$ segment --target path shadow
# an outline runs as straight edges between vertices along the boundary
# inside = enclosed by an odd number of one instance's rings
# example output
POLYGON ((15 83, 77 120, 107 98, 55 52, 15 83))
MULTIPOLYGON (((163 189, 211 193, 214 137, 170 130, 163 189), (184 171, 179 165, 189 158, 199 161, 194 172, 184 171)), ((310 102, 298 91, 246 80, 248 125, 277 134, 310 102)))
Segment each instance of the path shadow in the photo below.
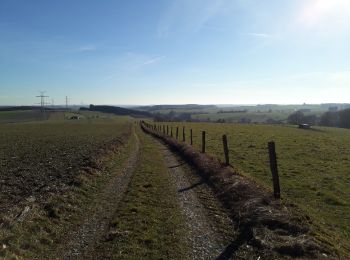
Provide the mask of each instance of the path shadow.
POLYGON ((180 189, 177 191, 180 193, 187 191, 196 187, 205 183, 204 181, 201 181, 197 183, 190 186, 186 188, 180 189))
POLYGON ((185 162, 172 166, 167 167, 171 169, 172 168, 182 167, 181 166, 186 164, 186 162, 185 162))
POLYGON ((241 232, 238 237, 227 246, 224 250, 216 259, 219 260, 224 260, 231 259, 234 253, 243 245, 247 242, 247 238, 251 235, 251 232, 248 230, 245 231, 247 232, 241 232))

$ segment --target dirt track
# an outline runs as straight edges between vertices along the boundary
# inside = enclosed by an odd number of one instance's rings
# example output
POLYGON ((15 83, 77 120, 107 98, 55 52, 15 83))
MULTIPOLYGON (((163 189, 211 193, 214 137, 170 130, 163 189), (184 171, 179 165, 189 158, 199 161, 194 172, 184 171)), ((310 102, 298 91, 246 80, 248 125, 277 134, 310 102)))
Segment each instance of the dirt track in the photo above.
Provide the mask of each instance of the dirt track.
POLYGON ((136 134, 134 132, 135 138, 135 146, 121 173, 113 178, 100 193, 96 197, 95 201, 93 202, 89 212, 86 212, 86 217, 78 227, 67 235, 66 242, 58 248, 57 252, 49 258, 60 259, 98 259, 98 256, 94 256, 94 249, 97 244, 105 235, 108 229, 108 225, 117 207, 117 206, 129 184, 132 175, 137 165, 140 149, 140 143, 136 134))
POLYGON ((227 234, 227 230, 223 232, 219 230, 218 223, 233 230, 231 221, 215 198, 208 185, 205 181, 195 176, 189 171, 184 169, 185 163, 178 158, 163 144, 158 142, 164 157, 165 164, 169 170, 169 174, 172 182, 177 191, 180 207, 185 218, 188 232, 187 242, 191 250, 188 258, 195 259, 215 259, 222 254, 226 247, 231 241, 227 234))
MULTIPOLYGON (((219 202, 210 186, 210 182, 198 175, 183 161, 176 156, 165 144, 154 138, 154 145, 159 147, 162 156, 153 159, 164 161, 165 169, 153 172, 157 174, 165 174, 171 183, 170 187, 174 192, 174 199, 179 205, 178 211, 183 215, 183 222, 187 229, 186 235, 183 239, 190 249, 185 258, 192 259, 244 259, 258 259, 269 255, 279 258, 276 254, 269 250, 262 250, 245 240, 246 232, 235 228, 235 224, 230 217, 230 213, 219 202)), ((127 189, 134 171, 141 166, 139 162, 140 155, 143 151, 138 137, 135 132, 135 147, 126 163, 121 174, 116 175, 97 195, 90 208, 86 213, 86 217, 77 228, 68 234, 65 243, 59 247, 51 258, 60 259, 98 259, 101 254, 108 251, 102 243, 109 231, 109 225, 115 213, 118 209, 118 205, 127 189)), ((142 136, 146 133, 139 132, 142 136)), ((139 239, 136 234, 135 239, 139 239)))
MULTIPOLYGON (((215 259, 223 253, 230 242, 232 238, 227 236, 229 232, 221 232, 219 222, 223 226, 228 227, 233 226, 229 218, 216 200, 208 185, 196 177, 192 176, 190 172, 181 166, 185 164, 175 156, 165 145, 154 139, 155 145, 159 146, 164 158, 164 163, 168 171, 167 173, 173 188, 178 196, 174 198, 180 205, 181 213, 184 217, 188 231, 188 235, 185 239, 190 251, 188 255, 188 259, 215 259), (200 182, 200 184, 192 184, 195 182, 200 182), (216 219, 218 223, 214 223, 216 219)), ((136 133, 134 133, 136 142, 135 147, 124 168, 122 173, 114 177, 100 193, 96 195, 96 198, 88 212, 86 212, 86 217, 76 229, 71 231, 67 236, 66 242, 60 246, 50 258, 57 259, 98 259, 100 255, 96 255, 95 249, 99 246, 100 251, 103 244, 98 244, 105 238, 108 231, 109 224, 129 184, 133 173, 138 165, 139 157, 142 148, 136 133)))

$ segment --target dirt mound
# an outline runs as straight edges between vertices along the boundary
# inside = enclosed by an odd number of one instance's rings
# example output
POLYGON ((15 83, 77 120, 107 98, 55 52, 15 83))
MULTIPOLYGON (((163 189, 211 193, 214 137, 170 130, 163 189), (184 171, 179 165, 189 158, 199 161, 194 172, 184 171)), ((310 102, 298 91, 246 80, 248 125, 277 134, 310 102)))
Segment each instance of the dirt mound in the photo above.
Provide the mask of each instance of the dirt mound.
POLYGON ((337 258, 334 254, 332 248, 315 239, 310 232, 309 227, 309 218, 301 213, 295 205, 283 203, 282 201, 274 199, 271 193, 250 179, 243 176, 229 167, 224 166, 218 159, 197 151, 191 146, 185 143, 180 143, 175 139, 153 130, 142 123, 141 127, 144 131, 162 140, 194 167, 200 174, 211 182, 218 197, 225 206, 230 210, 232 218, 236 224, 237 234, 237 238, 221 257, 223 259, 233 256, 236 252, 240 251, 243 246, 250 246, 262 256, 270 258, 291 257, 303 258, 307 259, 312 258, 320 259, 325 258, 337 258))

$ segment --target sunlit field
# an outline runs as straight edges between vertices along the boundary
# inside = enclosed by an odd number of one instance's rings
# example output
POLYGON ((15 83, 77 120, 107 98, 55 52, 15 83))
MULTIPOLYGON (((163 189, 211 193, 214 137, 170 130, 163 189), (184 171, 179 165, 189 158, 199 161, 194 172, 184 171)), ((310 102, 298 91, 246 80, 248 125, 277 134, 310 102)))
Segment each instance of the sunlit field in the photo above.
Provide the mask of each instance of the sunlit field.
POLYGON ((206 131, 206 152, 224 161, 222 138, 223 133, 228 136, 230 163, 241 173, 253 178, 267 188, 271 189, 272 185, 267 145, 268 141, 274 140, 276 144, 282 194, 282 198, 296 203, 312 217, 317 225, 330 232, 331 236, 327 240, 344 248, 348 247, 347 242, 350 238, 350 187, 350 177, 349 173, 350 163, 350 130, 343 129, 315 127, 309 130, 299 129, 293 126, 250 125, 234 124, 193 123, 159 123, 159 125, 169 125, 169 134, 172 126, 174 136, 178 125, 179 129, 179 140, 182 140, 182 127, 185 126, 186 142, 189 142, 190 129, 193 129, 193 145, 201 151, 201 131, 206 131))

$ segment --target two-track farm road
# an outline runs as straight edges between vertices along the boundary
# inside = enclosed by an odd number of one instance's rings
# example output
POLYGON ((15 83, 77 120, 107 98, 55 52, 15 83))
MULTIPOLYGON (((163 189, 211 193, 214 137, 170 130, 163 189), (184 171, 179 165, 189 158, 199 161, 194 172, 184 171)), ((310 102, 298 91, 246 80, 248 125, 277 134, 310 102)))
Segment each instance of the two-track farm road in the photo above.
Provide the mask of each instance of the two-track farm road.
POLYGON ((134 148, 124 166, 121 172, 112 179, 110 181, 98 195, 92 205, 89 211, 85 215, 86 217, 78 227, 69 234, 68 233, 64 244, 59 246, 55 255, 50 257, 60 259, 71 259, 78 258, 82 259, 89 258, 89 256, 93 256, 93 251, 96 243, 102 239, 108 229, 109 222, 129 184, 130 180, 138 161, 140 149, 138 136, 134 132, 135 138, 135 143, 134 148))
POLYGON ((217 201, 207 183, 193 174, 188 166, 180 160, 163 144, 136 128, 135 133, 136 145, 121 174, 116 175, 97 196, 85 218, 79 226, 68 234, 65 241, 50 258, 59 259, 164 259, 215 259, 224 253, 233 238, 231 221, 226 212, 217 201))

